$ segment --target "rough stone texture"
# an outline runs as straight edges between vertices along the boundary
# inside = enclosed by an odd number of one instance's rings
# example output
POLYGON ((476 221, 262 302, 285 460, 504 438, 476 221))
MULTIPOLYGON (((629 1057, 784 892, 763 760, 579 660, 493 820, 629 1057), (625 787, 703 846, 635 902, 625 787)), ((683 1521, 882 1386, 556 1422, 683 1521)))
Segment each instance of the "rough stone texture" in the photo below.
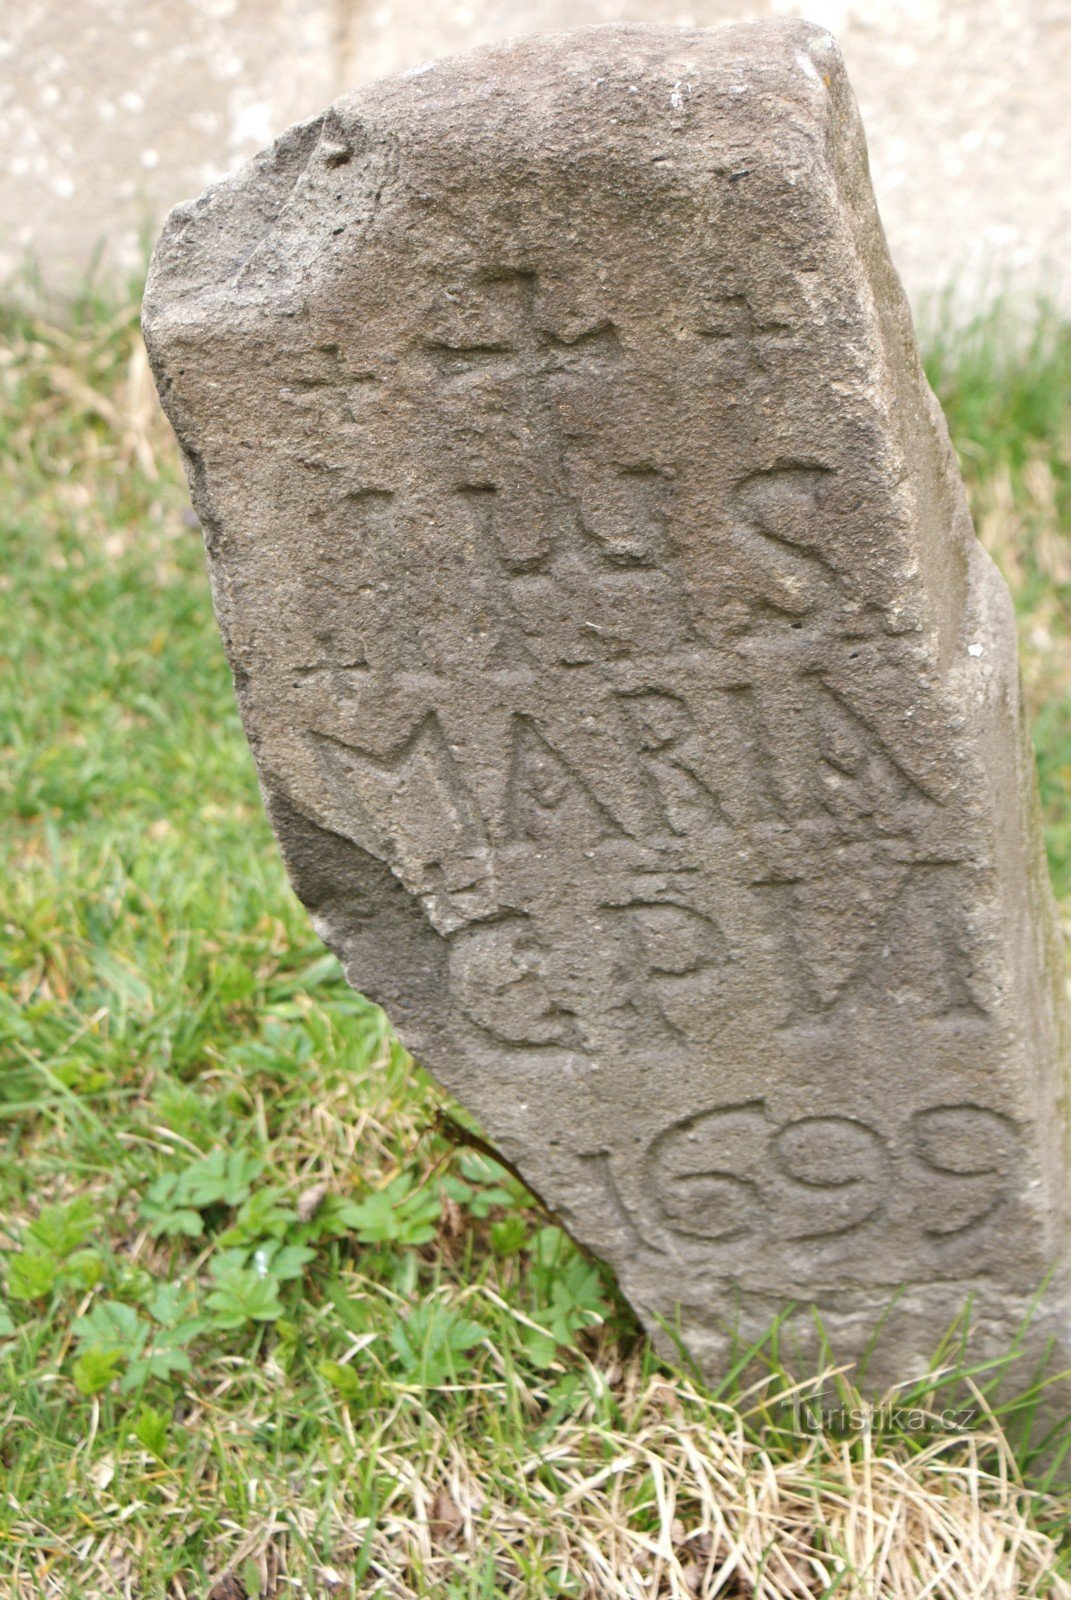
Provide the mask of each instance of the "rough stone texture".
POLYGON ((801 16, 832 29, 841 41, 868 127, 876 188, 896 260, 914 304, 956 281, 964 309, 988 300, 1005 279, 1022 300, 1043 283, 1071 310, 1071 187, 1066 180, 1066 152, 1071 142, 1071 0, 693 0, 491 0, 478 6, 436 0, 136 0, 18 0, 0 15, 0 278, 32 248, 52 285, 69 285, 102 244, 110 268, 140 265, 139 230, 253 152, 288 121, 313 114, 350 86, 471 46, 533 31, 621 20, 711 26, 764 14, 801 16))
POLYGON ((856 1354, 900 1286, 874 1378, 912 1373, 971 1293, 982 1338, 1005 1342, 1049 1266, 1059 1267, 1049 1313, 1062 1339, 1067 1218, 1066 1080, 1060 1064, 1053 922, 1037 829, 1008 592, 975 540, 940 410, 927 389, 870 191, 861 123, 833 39, 813 26, 777 22, 710 33, 622 27, 531 39, 459 58, 349 96, 171 218, 155 254, 145 313, 153 370, 187 458, 246 729, 293 883, 356 986, 384 1003, 414 1053, 464 1102, 576 1236, 609 1261, 649 1327, 678 1319, 694 1356, 717 1372, 734 1318, 749 1337, 790 1301, 817 1303, 840 1355, 856 1354))
POLYGON ((525 32, 622 21, 710 27, 767 16, 804 19, 836 33, 859 98, 873 160, 874 183, 896 263, 916 307, 954 287, 957 317, 986 304, 1004 288, 1026 303, 1039 287, 1071 311, 1071 197, 1066 153, 1071 144, 1071 0, 689 0, 496 0, 471 6, 433 0, 350 0, 345 38, 346 74, 340 90, 442 55, 525 32))

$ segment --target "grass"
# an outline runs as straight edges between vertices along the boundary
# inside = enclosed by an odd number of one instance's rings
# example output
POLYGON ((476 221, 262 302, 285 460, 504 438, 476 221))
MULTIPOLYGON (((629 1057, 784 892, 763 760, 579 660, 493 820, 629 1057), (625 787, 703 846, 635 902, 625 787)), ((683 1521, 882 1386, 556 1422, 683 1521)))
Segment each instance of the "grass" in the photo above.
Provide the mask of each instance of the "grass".
MULTIPOLYGON (((88 296, 56 326, 23 310, 0 318, 1 677, 0 1158, 0 1595, 23 1597, 370 1595, 478 1600, 727 1596, 1071 1596, 1067 1503, 1022 1489, 1032 1460, 1005 1441, 997 1417, 958 1433, 939 1421, 940 1393, 920 1385, 914 1420, 801 1432, 771 1339, 766 1382, 745 1392, 738 1377, 712 1396, 654 1357, 604 1274, 578 1254, 507 1173, 450 1138, 441 1097, 395 1042, 380 1012, 348 991, 288 890, 260 807, 211 613, 198 536, 137 338, 136 306, 108 307, 88 296)), ((953 425, 980 528, 1016 591, 1054 877, 1066 908, 1071 893, 1071 329, 1047 318, 1025 347, 995 317, 932 356, 932 373, 953 425)))

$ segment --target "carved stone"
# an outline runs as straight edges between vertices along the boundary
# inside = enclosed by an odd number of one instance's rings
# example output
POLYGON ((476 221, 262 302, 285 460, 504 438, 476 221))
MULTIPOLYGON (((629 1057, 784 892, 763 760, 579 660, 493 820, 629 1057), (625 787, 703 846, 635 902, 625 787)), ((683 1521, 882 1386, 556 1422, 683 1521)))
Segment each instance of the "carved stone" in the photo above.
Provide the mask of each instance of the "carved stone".
POLYGON ((675 1325, 706 1372, 721 1370, 734 1330, 750 1340, 789 1302, 805 1357, 816 1305, 841 1359, 859 1355, 897 1290, 871 1379, 911 1376, 970 1295, 983 1347, 1007 1343, 1048 1269, 1057 1268, 1039 1326, 1065 1337, 1068 1185, 1057 949, 1018 692, 1013 614, 1003 582, 974 539, 946 428, 921 373, 910 321, 873 206, 860 119, 833 40, 809 24, 766 22, 717 32, 614 26, 480 50, 349 95, 170 218, 154 258, 144 322, 159 389, 184 451, 211 562, 216 608, 267 804, 294 886, 355 986, 382 1002, 415 1055, 463 1102, 578 1239, 609 1261, 649 1329, 675 1325))

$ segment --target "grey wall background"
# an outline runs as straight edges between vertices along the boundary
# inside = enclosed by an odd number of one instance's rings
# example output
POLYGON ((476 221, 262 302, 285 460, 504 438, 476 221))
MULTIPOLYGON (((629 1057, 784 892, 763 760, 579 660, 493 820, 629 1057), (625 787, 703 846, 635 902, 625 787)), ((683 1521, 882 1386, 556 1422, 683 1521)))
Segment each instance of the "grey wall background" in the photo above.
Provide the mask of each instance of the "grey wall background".
POLYGON ((486 5, 438 0, 0 0, 0 279, 14 273, 32 252, 52 288, 72 287, 102 245, 106 271, 128 271, 141 259, 141 242, 171 206, 231 169, 293 121, 314 114, 345 88, 479 43, 523 32, 621 20, 712 26, 757 15, 803 16, 830 29, 841 42, 867 127, 875 185, 892 251, 916 308, 954 283, 962 306, 983 304, 1005 283, 1023 301, 1042 288, 1071 305, 1067 260, 1071 241, 1071 0, 699 0, 687 7, 663 0, 502 0, 486 5))

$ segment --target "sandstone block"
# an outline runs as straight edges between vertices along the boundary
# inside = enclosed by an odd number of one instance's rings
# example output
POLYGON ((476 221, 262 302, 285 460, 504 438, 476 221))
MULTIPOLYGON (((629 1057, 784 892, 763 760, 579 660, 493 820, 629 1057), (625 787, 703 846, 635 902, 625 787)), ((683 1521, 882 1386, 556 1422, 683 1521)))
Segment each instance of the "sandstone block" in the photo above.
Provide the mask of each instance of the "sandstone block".
POLYGON ((791 1302, 803 1346, 817 1306, 840 1357, 859 1355, 895 1294, 873 1380, 912 1376, 969 1295, 983 1346, 1006 1344, 1049 1268, 1057 1268, 1039 1327, 1066 1337, 1067 1127, 1056 942, 1019 696, 1013 616, 1005 586, 973 536, 961 483, 873 204, 860 119, 833 40, 808 24, 764 23, 705 32, 614 25, 478 51, 350 94, 170 218, 154 258, 144 322, 159 389, 185 453, 246 730, 293 884, 355 986, 382 1002, 418 1058, 464 1103, 580 1241, 608 1260, 649 1329, 673 1324, 709 1374, 791 1302))

